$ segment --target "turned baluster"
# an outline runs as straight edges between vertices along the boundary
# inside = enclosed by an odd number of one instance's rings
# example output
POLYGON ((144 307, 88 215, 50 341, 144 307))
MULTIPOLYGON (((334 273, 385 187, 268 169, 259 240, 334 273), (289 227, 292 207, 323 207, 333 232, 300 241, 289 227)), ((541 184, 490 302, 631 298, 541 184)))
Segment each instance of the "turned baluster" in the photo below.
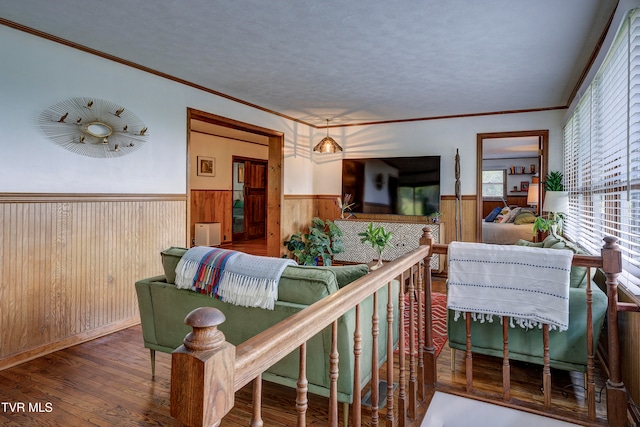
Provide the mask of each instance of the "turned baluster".
POLYGON ((235 354, 235 347, 225 341, 224 334, 216 328, 225 321, 225 315, 218 310, 210 307, 202 307, 194 310, 186 316, 185 323, 192 327, 192 332, 186 335, 182 345, 172 353, 171 382, 171 401, 170 410, 171 416, 187 426, 218 426, 225 415, 230 411, 234 404, 235 354))
POLYGON ((372 362, 371 397, 371 425, 375 427, 378 425, 379 417, 378 411, 379 403, 379 373, 378 366, 379 354, 378 349, 379 325, 378 302, 378 290, 373 295, 372 333, 372 362))
POLYGON ((423 228, 423 235, 420 240, 420 245, 426 245, 430 247, 429 256, 425 258, 423 266, 425 279, 424 282, 425 306, 426 310, 424 332, 424 350, 422 355, 424 370, 424 375, 423 379, 424 385, 434 386, 437 380, 436 358, 435 347, 433 341, 432 304, 432 287, 431 264, 433 249, 433 237, 430 226, 423 228))
POLYGON ((622 380, 620 360, 620 350, 618 324, 618 276, 622 271, 622 261, 621 252, 615 237, 608 236, 604 238, 605 243, 601 251, 604 272, 606 279, 608 302, 607 318, 608 334, 609 378, 606 383, 607 393, 607 414, 609 425, 617 427, 627 425, 627 417, 626 390, 622 380))
POLYGON ((253 400, 252 405, 253 407, 252 418, 250 422, 250 427, 262 427, 264 424, 261 414, 262 398, 262 373, 254 379, 253 384, 253 400))
POLYGON ((415 352, 416 350, 415 327, 415 306, 416 302, 415 295, 415 271, 411 267, 409 287, 409 299, 410 303, 409 308, 409 393, 408 400, 409 398, 408 418, 415 419, 417 400, 417 384, 415 352))
POLYGON ((353 393, 352 416, 352 425, 355 427, 360 427, 361 423, 361 402, 360 369, 362 349, 362 337, 360 319, 361 313, 361 305, 357 304, 355 310, 355 320, 354 343, 354 374, 353 393))
POLYGON ((510 371, 509 350, 508 339, 509 319, 506 315, 502 317, 503 341, 503 401, 510 401, 510 371))
POLYGON ((330 365, 329 373, 330 383, 329 414, 329 425, 332 427, 338 427, 338 398, 337 383, 339 372, 338 364, 339 362, 339 356, 337 346, 338 324, 337 320, 332 323, 332 338, 331 342, 330 365))
POLYGON ((306 412, 308 408, 308 398, 307 394, 308 390, 308 383, 306 375, 306 364, 307 346, 305 341, 299 348, 299 372, 297 384, 296 411, 298 415, 297 420, 298 426, 302 426, 306 425, 306 412))
POLYGON ((589 420, 596 421, 595 383, 594 376, 595 369, 594 366, 594 341, 593 318, 592 310, 593 300, 593 296, 591 284, 591 269, 590 266, 587 270, 586 304, 587 308, 587 371, 585 385, 587 397, 588 416, 589 420))
POLYGON ((406 383, 406 360, 405 337, 404 339, 405 330, 404 321, 407 309, 405 301, 404 284, 407 279, 406 272, 402 272, 398 295, 398 305, 400 309, 400 321, 398 322, 399 334, 399 348, 398 352, 399 356, 399 383, 398 406, 398 423, 399 427, 404 427, 406 423, 407 408, 406 383))
POLYGON ((549 324, 544 323, 542 331, 543 333, 543 382, 544 404, 544 409, 549 410, 551 406, 551 377, 550 364, 549 341, 549 324))
POLYGON ((471 323, 471 313, 466 311, 465 315, 466 337, 465 370, 466 368, 466 389, 467 393, 471 393, 473 390, 473 373, 472 369, 473 365, 472 346, 471 323))
POLYGON ((417 269, 417 296, 416 300, 417 308, 417 336, 418 338, 416 343, 417 347, 417 369, 418 401, 424 401, 425 396, 424 383, 424 363, 423 358, 425 342, 424 340, 425 328, 425 318, 424 307, 422 302, 425 301, 424 289, 424 278, 422 266, 418 263, 413 267, 417 269))
POLYGON ((393 427, 395 423, 394 414, 393 393, 394 371, 394 360, 393 353, 394 349, 393 336, 394 307, 393 300, 393 290, 392 281, 387 284, 387 350, 387 395, 386 424, 389 427, 393 427))

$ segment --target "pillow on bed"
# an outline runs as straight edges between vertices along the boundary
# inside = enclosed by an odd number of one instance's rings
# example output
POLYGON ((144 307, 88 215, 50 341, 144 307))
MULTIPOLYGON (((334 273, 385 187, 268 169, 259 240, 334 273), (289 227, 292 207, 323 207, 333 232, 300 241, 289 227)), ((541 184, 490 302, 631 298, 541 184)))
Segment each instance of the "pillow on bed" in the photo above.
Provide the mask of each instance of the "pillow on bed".
POLYGON ((501 207, 496 207, 489 213, 485 219, 485 222, 494 222, 499 214, 501 213, 502 209, 501 207))
POLYGON ((508 219, 511 212, 510 208, 506 207, 502 209, 500 213, 499 213, 494 222, 499 223, 504 223, 508 219))
POLYGON ((514 220, 513 223, 517 225, 534 223, 536 218, 536 217, 532 212, 528 211, 525 210, 518 214, 514 220))
POLYGON ((509 223, 513 223, 517 216, 521 213, 523 208, 521 207, 517 207, 513 209, 512 209, 507 219, 502 222, 509 223))

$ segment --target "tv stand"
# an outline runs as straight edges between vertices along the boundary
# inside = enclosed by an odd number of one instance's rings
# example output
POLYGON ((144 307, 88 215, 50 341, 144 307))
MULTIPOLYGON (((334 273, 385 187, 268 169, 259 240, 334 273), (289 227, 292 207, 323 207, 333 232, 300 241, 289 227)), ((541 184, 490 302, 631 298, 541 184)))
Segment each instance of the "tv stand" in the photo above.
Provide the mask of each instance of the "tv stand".
MULTIPOLYGON (((393 260, 417 248, 425 226, 430 227, 435 243, 441 243, 444 239, 444 222, 432 223, 425 220, 412 222, 404 221, 387 221, 383 219, 364 219, 360 218, 345 220, 337 219, 333 221, 343 233, 344 252, 334 255, 333 259, 338 262, 361 263, 367 263, 377 259, 377 253, 370 245, 362 243, 358 234, 365 231, 369 223, 373 222, 374 227, 383 226, 386 231, 391 231, 393 235, 389 246, 383 251, 383 260, 393 260)), ((431 270, 439 273, 444 270, 445 257, 434 253, 431 262, 431 270)))

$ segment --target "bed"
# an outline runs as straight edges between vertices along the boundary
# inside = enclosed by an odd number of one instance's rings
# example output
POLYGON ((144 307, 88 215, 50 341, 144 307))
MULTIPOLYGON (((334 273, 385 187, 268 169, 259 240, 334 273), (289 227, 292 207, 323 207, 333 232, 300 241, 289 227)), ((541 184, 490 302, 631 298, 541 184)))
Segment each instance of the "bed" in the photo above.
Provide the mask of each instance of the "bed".
POLYGON ((531 223, 517 225, 513 223, 508 223, 486 222, 483 219, 482 224, 482 242, 485 243, 505 245, 515 244, 520 239, 532 241, 534 237, 533 232, 533 224, 531 223))

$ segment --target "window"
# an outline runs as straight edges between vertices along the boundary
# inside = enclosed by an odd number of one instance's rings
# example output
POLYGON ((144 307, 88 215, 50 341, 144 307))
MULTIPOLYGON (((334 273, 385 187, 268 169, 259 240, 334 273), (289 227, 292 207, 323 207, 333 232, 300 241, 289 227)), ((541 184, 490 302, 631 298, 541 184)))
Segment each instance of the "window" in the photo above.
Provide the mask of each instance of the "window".
POLYGON ((605 236, 615 236, 622 251, 623 269, 619 281, 635 294, 640 294, 640 12, 632 11, 626 20, 599 71, 564 128, 564 159, 565 187, 569 191, 570 209, 566 216, 565 234, 591 253, 598 254, 605 236))
POLYGON ((483 199, 505 199, 506 179, 506 170, 482 170, 482 195, 483 199))

